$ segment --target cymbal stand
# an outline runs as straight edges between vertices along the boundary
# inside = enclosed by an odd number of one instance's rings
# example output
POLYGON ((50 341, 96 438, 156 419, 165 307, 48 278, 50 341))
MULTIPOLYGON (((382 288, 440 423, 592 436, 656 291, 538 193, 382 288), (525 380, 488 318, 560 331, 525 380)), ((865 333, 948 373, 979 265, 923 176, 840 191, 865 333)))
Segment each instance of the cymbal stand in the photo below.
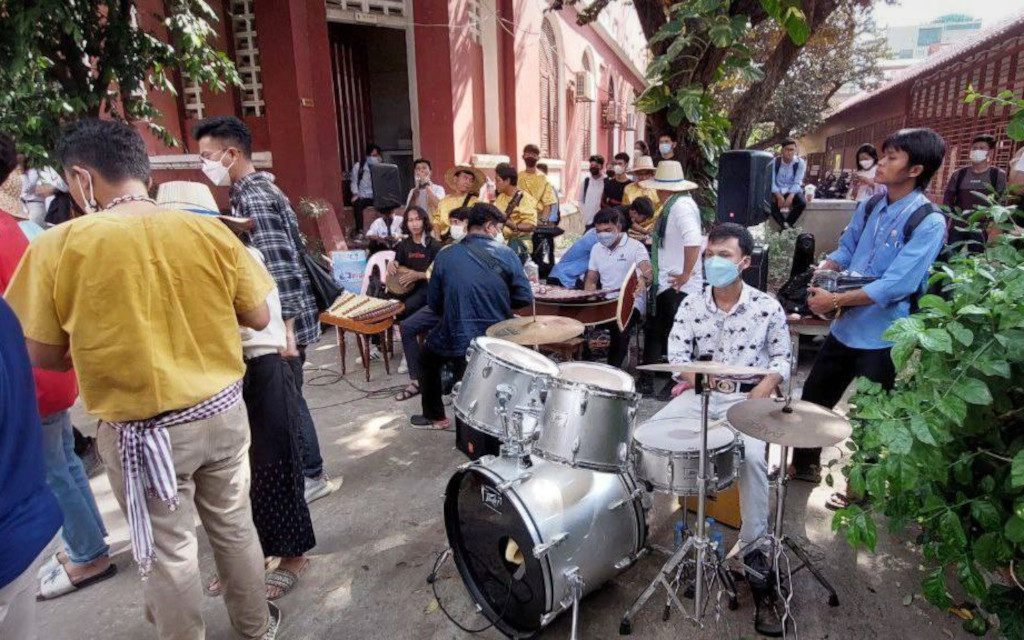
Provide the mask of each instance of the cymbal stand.
POLYGON ((715 583, 722 579, 723 574, 720 557, 712 550, 706 529, 706 515, 707 487, 709 406, 712 389, 704 374, 696 374, 695 389, 701 396, 702 407, 701 416, 701 445, 698 466, 697 526, 695 535, 690 536, 669 558, 649 585, 625 613, 620 623, 620 635, 629 635, 632 631, 632 619, 654 594, 659 586, 664 588, 667 595, 665 619, 673 603, 686 619, 703 628, 706 609, 705 595, 715 583), (695 570, 694 585, 694 611, 689 614, 677 595, 684 566, 692 562, 695 570), (706 570, 710 570, 711 580, 707 581, 705 577, 706 570))

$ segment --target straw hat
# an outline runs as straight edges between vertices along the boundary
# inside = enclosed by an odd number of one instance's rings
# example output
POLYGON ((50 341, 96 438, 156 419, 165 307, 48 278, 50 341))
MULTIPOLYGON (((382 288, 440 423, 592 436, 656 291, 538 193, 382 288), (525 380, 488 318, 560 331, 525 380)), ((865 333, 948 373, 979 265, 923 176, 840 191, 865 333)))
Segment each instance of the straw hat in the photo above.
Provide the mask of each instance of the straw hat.
POLYGON ((20 169, 14 169, 0 187, 0 211, 3 211, 15 218, 27 220, 28 216, 24 209, 21 201, 22 175, 20 169))
POLYGON ((671 191, 678 192, 696 189, 699 185, 685 179, 684 173, 681 165, 678 161, 664 160, 658 164, 654 178, 642 181, 640 185, 645 188, 653 189, 661 191, 671 191))
POLYGON ((188 181, 168 181, 159 185, 156 199, 158 204, 170 207, 177 207, 192 210, 200 209, 211 212, 220 212, 209 186, 205 183, 188 181))
POLYGON ((628 171, 628 173, 633 174, 639 172, 646 171, 655 172, 655 167, 652 158, 649 156, 638 156, 635 160, 634 164, 628 171))
POLYGON ((477 193, 485 182, 485 177, 482 171, 469 165, 462 164, 458 164, 447 170, 445 174, 445 181, 450 190, 457 191, 455 183, 455 178, 457 173, 469 172, 474 176, 474 182, 467 193, 477 193))

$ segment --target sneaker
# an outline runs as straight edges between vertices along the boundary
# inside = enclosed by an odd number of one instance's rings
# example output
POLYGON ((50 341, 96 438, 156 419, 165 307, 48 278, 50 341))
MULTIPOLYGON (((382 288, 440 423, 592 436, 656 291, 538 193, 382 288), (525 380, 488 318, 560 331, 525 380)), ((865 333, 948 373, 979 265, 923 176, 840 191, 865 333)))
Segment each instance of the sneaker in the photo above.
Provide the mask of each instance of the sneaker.
POLYGON ((282 617, 282 614, 278 606, 272 602, 268 602, 269 614, 269 622, 267 632, 262 636, 263 640, 275 640, 279 629, 282 617))
POLYGON ((398 368, 398 374, 404 374, 408 373, 408 364, 405 356, 403 355, 398 368))
POLYGON ((305 487, 304 496, 307 504, 324 497, 328 496, 339 488, 341 483, 341 479, 331 481, 324 473, 320 477, 313 479, 309 478, 305 478, 305 487))
MULTIPOLYGON (((370 353, 369 357, 371 362, 378 361, 381 359, 381 354, 377 346, 371 344, 370 349, 370 353)), ((356 364, 363 364, 362 356, 358 356, 356 360, 356 364)))

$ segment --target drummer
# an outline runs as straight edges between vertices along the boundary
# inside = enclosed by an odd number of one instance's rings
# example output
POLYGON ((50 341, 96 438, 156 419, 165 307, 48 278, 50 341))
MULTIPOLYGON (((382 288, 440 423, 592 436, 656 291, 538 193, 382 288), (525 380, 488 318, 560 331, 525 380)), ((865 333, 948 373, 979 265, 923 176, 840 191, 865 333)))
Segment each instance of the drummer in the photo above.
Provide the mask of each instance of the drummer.
MULTIPOLYGON (((754 242, 749 230, 732 222, 715 226, 709 234, 704 257, 705 278, 708 284, 700 295, 688 296, 679 307, 668 341, 669 363, 678 364, 709 358, 718 363, 769 369, 773 372, 760 379, 717 379, 713 381, 714 392, 710 398, 710 420, 723 419, 729 407, 748 398, 769 398, 790 374, 791 345, 784 310, 774 298, 744 283, 739 274, 750 265, 754 242)), ((739 476, 740 504, 742 523, 739 543, 742 548, 766 535, 769 511, 769 493, 765 455, 766 443, 744 435, 745 457, 739 476)), ((775 592, 770 583, 751 574, 747 576, 756 603, 755 630, 763 635, 782 636, 782 622, 772 605, 775 592)), ((701 398, 688 388, 695 382, 693 374, 682 374, 683 382, 672 391, 676 396, 655 418, 677 417, 698 428, 701 412, 701 398)), ((756 549, 745 554, 744 563, 766 576, 770 565, 763 551, 756 549)))

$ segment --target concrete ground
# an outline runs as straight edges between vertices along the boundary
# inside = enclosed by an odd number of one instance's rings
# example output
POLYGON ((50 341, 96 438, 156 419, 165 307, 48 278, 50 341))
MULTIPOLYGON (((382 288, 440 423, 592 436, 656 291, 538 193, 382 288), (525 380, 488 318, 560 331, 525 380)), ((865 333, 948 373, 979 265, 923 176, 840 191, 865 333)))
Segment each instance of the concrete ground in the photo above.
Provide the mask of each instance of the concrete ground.
MULTIPOLYGON (((407 427, 408 416, 420 408, 417 400, 397 404, 390 393, 372 393, 406 382, 405 376, 384 377, 382 365, 375 363, 371 383, 365 383, 360 369, 343 378, 315 367, 337 365, 337 351, 331 334, 312 353, 306 391, 329 472, 345 479, 339 492, 310 506, 319 545, 312 552, 313 561, 293 593, 279 601, 284 614, 281 639, 444 640, 471 637, 451 624, 439 609, 425 579, 437 554, 447 546, 442 517, 442 493, 453 471, 466 458, 454 448, 453 433, 416 431, 407 427)), ((794 611, 800 637, 808 639, 934 639, 966 637, 957 619, 932 607, 915 594, 921 577, 920 556, 901 540, 880 531, 878 553, 856 552, 831 531, 831 512, 823 507, 830 488, 793 482, 787 508, 786 531, 804 543, 838 591, 842 606, 828 608, 824 593, 805 571, 795 577, 794 611)), ((143 616, 141 586, 127 543, 127 529, 103 473, 91 481, 110 533, 119 573, 115 578, 40 606, 41 637, 51 640, 98 638, 117 640, 155 637, 143 616)), ((661 558, 649 556, 586 598, 581 606, 580 639, 617 638, 621 614, 657 572, 661 558)), ((741 607, 699 630, 676 616, 666 623, 661 620, 662 599, 656 596, 634 621, 632 637, 655 640, 675 638, 754 638, 750 594, 741 586, 741 607)), ((465 627, 483 626, 451 563, 443 567, 437 586, 442 602, 465 627)), ((670 545, 675 515, 671 499, 658 495, 649 516, 652 540, 670 545)), ((222 601, 205 599, 204 611, 210 639, 233 638, 222 601)), ((562 616, 539 636, 543 638, 568 638, 570 628, 569 616, 562 616)), ((208 544, 200 532, 203 576, 213 573, 213 563, 208 544)), ((657 411, 659 403, 644 399, 640 419, 657 411)), ((89 431, 90 421, 78 410, 75 423, 89 431)), ((476 637, 494 639, 502 636, 491 628, 476 637)), ((735 534, 729 531, 725 542, 730 546, 735 534)))

